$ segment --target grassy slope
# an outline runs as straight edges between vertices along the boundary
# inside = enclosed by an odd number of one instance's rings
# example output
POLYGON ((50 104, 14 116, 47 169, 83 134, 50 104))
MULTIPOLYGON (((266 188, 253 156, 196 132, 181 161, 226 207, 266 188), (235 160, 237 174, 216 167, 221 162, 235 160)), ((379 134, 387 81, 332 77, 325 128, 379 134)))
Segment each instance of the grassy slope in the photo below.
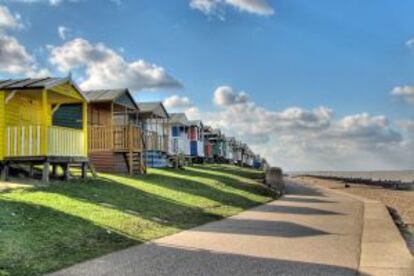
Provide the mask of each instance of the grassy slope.
POLYGON ((270 200, 272 196, 268 191, 251 179, 262 177, 260 172, 226 165, 193 166, 184 170, 151 170, 149 175, 135 178, 103 174, 99 178, 85 181, 72 181, 68 183, 56 183, 48 187, 16 189, 0 193, 0 274, 10 275, 40 274, 58 269, 80 261, 173 233, 210 221, 232 215, 242 210, 270 200))

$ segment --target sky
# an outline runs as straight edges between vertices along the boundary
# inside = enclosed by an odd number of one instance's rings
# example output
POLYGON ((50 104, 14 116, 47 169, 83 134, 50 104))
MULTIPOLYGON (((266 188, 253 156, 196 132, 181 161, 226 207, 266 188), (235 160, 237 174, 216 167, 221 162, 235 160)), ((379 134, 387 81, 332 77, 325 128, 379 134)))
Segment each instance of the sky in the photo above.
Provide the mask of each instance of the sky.
POLYGON ((409 0, 392 1, 382 0, 173 0, 0 0, 0 75, 2 79, 24 77, 67 76, 70 72, 83 90, 128 87, 139 101, 163 101, 170 112, 185 112, 190 119, 200 119, 249 144, 252 149, 266 158, 273 165, 289 170, 359 170, 414 169, 414 18, 412 14, 414 2, 409 0))

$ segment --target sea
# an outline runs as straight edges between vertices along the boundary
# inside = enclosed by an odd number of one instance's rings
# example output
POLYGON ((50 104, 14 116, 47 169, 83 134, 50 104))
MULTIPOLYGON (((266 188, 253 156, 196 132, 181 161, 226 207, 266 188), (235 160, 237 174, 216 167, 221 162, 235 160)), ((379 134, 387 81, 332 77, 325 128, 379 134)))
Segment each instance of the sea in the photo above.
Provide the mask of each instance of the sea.
POLYGON ((309 175, 322 176, 335 177, 354 178, 358 178, 374 180, 376 181, 381 180, 385 180, 407 182, 414 182, 414 170, 402 170, 400 171, 397 170, 393 171, 313 171, 291 172, 287 174, 294 176, 297 175, 309 175))

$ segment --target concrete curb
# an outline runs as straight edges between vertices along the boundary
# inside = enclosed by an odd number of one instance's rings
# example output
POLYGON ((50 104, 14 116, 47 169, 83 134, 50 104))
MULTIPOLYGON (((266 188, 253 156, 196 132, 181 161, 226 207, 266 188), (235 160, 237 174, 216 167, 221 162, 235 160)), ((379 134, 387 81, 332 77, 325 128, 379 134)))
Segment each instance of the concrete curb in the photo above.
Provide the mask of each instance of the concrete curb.
POLYGON ((333 192, 356 199, 364 203, 364 212, 363 227, 361 243, 361 251, 359 268, 358 270, 360 275, 370 275, 389 276, 393 275, 410 276, 414 275, 414 259, 406 245, 405 241, 384 204, 379 201, 369 199, 337 190, 318 187, 323 190, 333 192))

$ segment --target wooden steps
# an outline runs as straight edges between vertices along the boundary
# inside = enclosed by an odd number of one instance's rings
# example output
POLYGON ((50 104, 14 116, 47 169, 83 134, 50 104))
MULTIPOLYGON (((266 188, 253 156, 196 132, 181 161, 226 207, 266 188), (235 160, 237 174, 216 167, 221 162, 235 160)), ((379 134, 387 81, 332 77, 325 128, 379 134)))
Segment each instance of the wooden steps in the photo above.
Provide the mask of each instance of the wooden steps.
POLYGON ((142 158, 142 153, 140 152, 131 152, 133 153, 126 152, 128 153, 124 153, 124 158, 126 163, 128 167, 128 172, 131 174, 145 174, 146 172, 146 168, 144 160, 142 158), (131 155, 132 153, 132 157, 131 155))

